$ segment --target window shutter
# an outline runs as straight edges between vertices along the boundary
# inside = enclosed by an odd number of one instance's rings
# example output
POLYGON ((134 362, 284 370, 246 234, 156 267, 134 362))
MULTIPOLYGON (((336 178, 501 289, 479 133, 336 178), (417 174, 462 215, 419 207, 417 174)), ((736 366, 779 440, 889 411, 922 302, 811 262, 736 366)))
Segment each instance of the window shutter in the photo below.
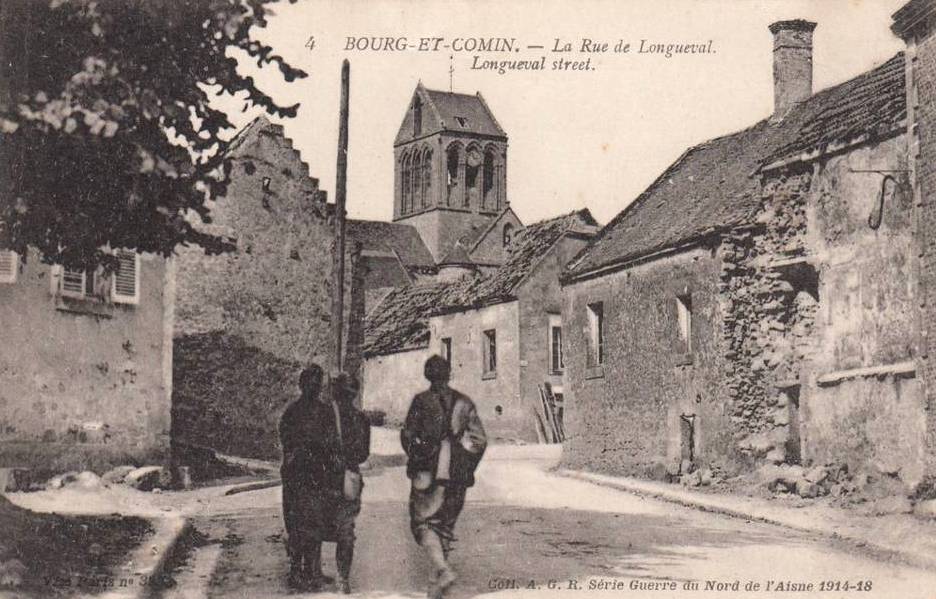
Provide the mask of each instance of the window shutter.
POLYGON ((136 252, 125 250, 117 250, 116 254, 120 268, 114 274, 112 280, 112 299, 113 303, 134 304, 139 304, 139 272, 140 268, 139 256, 136 252))
POLYGON ((18 254, 12 251, 0 250, 0 283, 15 283, 17 278, 19 261, 18 254))
POLYGON ((82 270, 73 270, 65 268, 62 271, 62 277, 61 288, 63 295, 83 297, 85 294, 85 281, 86 273, 82 270))

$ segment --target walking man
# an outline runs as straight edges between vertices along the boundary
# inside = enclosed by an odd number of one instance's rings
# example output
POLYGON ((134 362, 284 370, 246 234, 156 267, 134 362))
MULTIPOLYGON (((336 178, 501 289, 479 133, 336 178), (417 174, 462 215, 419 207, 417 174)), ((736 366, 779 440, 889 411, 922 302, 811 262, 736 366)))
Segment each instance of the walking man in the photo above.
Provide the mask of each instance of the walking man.
POLYGON ((424 373, 431 387, 413 398, 401 435, 401 441, 408 458, 407 475, 412 480, 409 507, 412 533, 416 541, 425 550, 433 569, 433 576, 429 586, 429 598, 438 599, 454 582, 456 577, 447 560, 454 538, 454 527, 464 504, 467 488, 474 484, 474 473, 486 447, 486 436, 472 399, 449 387, 450 364, 441 356, 431 356, 425 364, 424 373))
POLYGON ((322 385, 323 373, 319 366, 313 365, 300 375, 301 398, 286 408, 280 422, 280 433, 283 450, 283 463, 282 467, 284 520, 288 536, 287 549, 291 564, 289 578, 290 587, 302 590, 317 590, 334 580, 321 572, 321 542, 336 542, 336 557, 339 591, 350 593, 349 574, 353 557, 355 519, 361 508, 361 493, 363 486, 359 466, 369 455, 370 431, 365 416, 353 404, 359 388, 355 379, 343 373, 334 378, 323 394, 322 385))

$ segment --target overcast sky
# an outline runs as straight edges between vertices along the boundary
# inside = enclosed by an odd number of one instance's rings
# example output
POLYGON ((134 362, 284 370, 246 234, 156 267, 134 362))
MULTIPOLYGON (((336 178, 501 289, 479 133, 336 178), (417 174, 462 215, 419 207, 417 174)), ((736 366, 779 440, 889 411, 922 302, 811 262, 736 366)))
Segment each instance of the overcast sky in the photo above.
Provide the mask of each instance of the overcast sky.
MULTIPOLYGON (((481 92, 508 136, 508 199, 524 223, 587 206, 603 224, 617 214, 689 146, 751 125, 772 112, 772 39, 767 25, 779 19, 805 18, 819 23, 814 36, 814 91, 833 85, 883 63, 903 47, 890 31, 891 16, 906 0, 654 0, 596 1, 518 0, 509 2, 321 1, 273 4, 276 15, 258 36, 294 65, 307 71, 310 77, 286 85, 276 69, 245 67, 262 88, 284 104, 302 102, 298 116, 281 122, 332 199, 334 188, 340 63, 345 57, 351 60, 351 106, 348 210, 352 217, 388 220, 392 217, 393 164, 392 144, 417 81, 436 89, 448 90, 450 55, 454 55, 454 92, 481 92), (592 55, 593 71, 498 73, 471 69, 474 52, 345 52, 347 36, 406 36, 412 45, 421 37, 468 38, 513 37, 523 49, 520 53, 478 53, 481 60, 536 59, 545 55, 547 66, 562 55, 550 53, 555 37, 579 45, 582 37, 609 42, 631 42, 631 53, 592 55), (666 57, 634 53, 642 38, 649 43, 713 41, 714 54, 666 57), (544 50, 527 50, 526 45, 546 45, 544 50), (304 47, 314 35, 315 49, 304 47)), ((255 112, 240 113, 241 102, 224 102, 237 125, 245 124, 255 112)))

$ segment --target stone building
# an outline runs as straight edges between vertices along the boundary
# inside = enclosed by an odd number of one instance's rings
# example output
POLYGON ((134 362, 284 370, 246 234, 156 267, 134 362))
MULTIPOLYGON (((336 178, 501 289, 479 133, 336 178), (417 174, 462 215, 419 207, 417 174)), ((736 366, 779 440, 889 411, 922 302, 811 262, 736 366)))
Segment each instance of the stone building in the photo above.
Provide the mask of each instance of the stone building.
POLYGON ((393 222, 350 221, 348 233, 361 244, 366 296, 364 405, 388 413, 392 420, 402 420, 412 396, 425 385, 422 364, 431 353, 439 352, 452 359, 454 384, 477 400, 483 417, 496 435, 536 440, 534 407, 540 402, 539 385, 548 381, 561 393, 561 329, 558 276, 566 261, 581 249, 598 227, 587 209, 525 227, 508 203, 506 179, 507 137, 480 93, 472 95, 430 90, 419 83, 415 89, 394 142, 393 222), (557 363, 550 365, 551 351, 557 363))
MULTIPOLYGON (((276 426, 283 407, 298 394, 297 379, 300 369, 313 361, 330 368, 332 361, 331 298, 333 263, 334 209, 281 128, 261 116, 242 130, 229 144, 230 181, 226 194, 211 206, 209 231, 236 240, 236 252, 210 257, 199 248, 178 248, 178 290, 175 335, 176 361, 174 372, 173 439, 181 444, 204 445, 223 452, 269 458, 278 456, 276 426)), ((344 365, 351 372, 359 371, 364 301, 358 244, 349 243, 347 256, 345 356, 344 365)))
POLYGON ((44 264, 35 250, 24 259, 11 251, 0 251, 0 320, 4 324, 0 352, 0 466, 27 466, 40 472, 79 469, 102 470, 114 464, 154 462, 169 456, 174 272, 171 259, 118 250, 119 270, 115 273, 74 271, 44 264))
POLYGON ((919 307, 914 320, 916 334, 912 338, 917 350, 916 360, 923 382, 926 406, 925 441, 922 450, 925 472, 925 482, 932 496, 936 487, 936 381, 936 306, 936 96, 936 3, 932 0, 912 0, 893 15, 892 31, 906 42, 907 141, 909 156, 908 163, 912 194, 911 228, 915 251, 911 258, 909 267, 913 275, 915 299, 919 307))
POLYGON ((569 445, 564 459, 570 464, 636 475, 664 476, 706 466, 732 474, 767 462, 818 464, 839 463, 899 480, 912 491, 926 478, 926 440, 932 433, 913 341, 917 320, 912 184, 909 175, 905 73, 908 63, 902 53, 856 78, 812 94, 812 22, 797 20, 773 23, 775 113, 752 127, 690 148, 597 236, 596 240, 572 261, 564 277, 569 445))
POLYGON ((486 273, 475 266, 459 244, 441 266, 436 280, 394 289, 367 318, 365 345, 365 406, 386 411, 392 420, 401 421, 413 396, 427 385, 421 371, 425 360, 432 354, 444 355, 452 364, 452 386, 472 396, 488 431, 498 438, 537 440, 535 411, 541 403, 539 386, 548 382, 560 399, 563 392, 563 369, 561 303, 559 275, 567 261, 582 249, 598 228, 587 209, 532 224, 519 230, 508 245, 505 263, 486 273))

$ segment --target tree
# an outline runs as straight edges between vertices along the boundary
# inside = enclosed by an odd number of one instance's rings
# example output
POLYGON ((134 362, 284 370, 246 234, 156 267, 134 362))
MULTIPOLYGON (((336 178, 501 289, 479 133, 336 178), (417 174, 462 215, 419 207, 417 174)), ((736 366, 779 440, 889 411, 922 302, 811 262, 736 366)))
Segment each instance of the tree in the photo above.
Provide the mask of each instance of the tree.
POLYGON ((252 26, 265 26, 270 0, 4 0, 0 5, 0 220, 6 245, 24 255, 29 246, 39 249, 44 261, 88 268, 111 260, 103 248, 126 248, 169 256, 178 244, 198 244, 211 254, 231 249, 230 241, 198 231, 185 217, 192 210, 210 223, 206 200, 224 193, 228 176, 220 133, 232 126, 225 113, 210 107, 210 95, 232 93, 276 116, 293 117, 299 105, 281 107, 256 87, 251 77, 240 74, 230 48, 240 49, 262 66, 276 64, 287 81, 306 76, 249 35, 252 26))

